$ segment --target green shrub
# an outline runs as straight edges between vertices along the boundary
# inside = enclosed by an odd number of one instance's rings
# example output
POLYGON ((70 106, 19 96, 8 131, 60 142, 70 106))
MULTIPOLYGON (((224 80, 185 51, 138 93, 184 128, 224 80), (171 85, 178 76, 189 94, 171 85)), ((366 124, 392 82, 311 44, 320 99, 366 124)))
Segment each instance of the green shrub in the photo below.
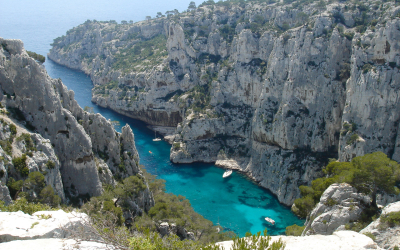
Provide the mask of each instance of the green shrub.
POLYGON ((29 151, 36 151, 36 149, 32 140, 30 134, 24 133, 22 134, 20 135, 22 136, 17 137, 16 140, 19 141, 23 141, 25 142, 25 146, 28 152, 29 151))
POLYGON ((311 196, 304 196, 306 197, 299 198, 294 201, 295 207, 297 209, 292 209, 293 212, 298 216, 302 218, 306 218, 309 213, 311 212, 315 205, 316 204, 314 200, 311 196))
POLYGON ((390 227, 394 227, 395 226, 400 225, 400 211, 396 212, 392 212, 381 216, 381 222, 384 223, 390 227))
POLYGON ((121 199, 127 199, 133 196, 137 195, 142 191, 146 189, 146 186, 143 179, 139 176, 129 176, 121 182, 117 184, 117 185, 113 190, 113 195, 118 198, 121 199))
POLYGON ((352 40, 354 36, 354 33, 352 32, 348 32, 350 33, 343 33, 342 35, 348 39, 349 41, 353 41, 352 40))
POLYGON ((358 134, 354 133, 355 134, 352 134, 348 140, 346 142, 347 145, 350 145, 357 141, 359 138, 358 134))
POLYGON ((17 130, 15 125, 14 124, 10 124, 9 126, 11 134, 14 135, 18 134, 17 133, 17 130))
POLYGON ((118 218, 116 223, 117 223, 118 226, 122 226, 124 222, 123 212, 121 208, 114 205, 113 201, 105 201, 103 204, 103 210, 109 212, 110 212, 118 218))
POLYGON ((56 164, 54 164, 56 163, 50 160, 48 160, 46 164, 46 167, 49 169, 54 169, 56 164))
POLYGON ((335 200, 331 198, 329 198, 325 204, 327 206, 333 206, 337 204, 338 202, 335 200))
POLYGON ((41 200, 40 198, 41 203, 50 205, 50 206, 54 207, 58 206, 61 202, 61 198, 57 195, 55 195, 54 189, 49 185, 46 186, 46 187, 41 190, 40 195, 41 200))
POLYGON ((376 240, 376 238, 371 232, 367 232, 363 234, 369 237, 374 241, 376 240))
POLYGON ((23 182, 22 180, 16 181, 15 180, 13 177, 11 177, 8 179, 7 186, 8 187, 10 192, 10 196, 14 199, 18 193, 19 192, 21 191, 23 186, 23 182))
POLYGON ((0 201, 0 211, 5 212, 14 212, 21 211, 28 214, 32 215, 34 213, 38 211, 44 211, 53 210, 50 206, 39 203, 28 202, 25 198, 21 198, 17 200, 16 200, 11 204, 7 206, 4 205, 4 201, 0 201))
POLYGON ((0 145, 5 152, 6 153, 9 155, 13 154, 12 153, 12 137, 10 142, 10 140, 0 140, 0 145))
POLYGON ((233 250, 244 250, 251 249, 260 250, 265 249, 274 250, 283 249, 285 248, 285 244, 280 239, 271 243, 271 237, 267 235, 267 230, 264 230, 264 237, 261 236, 261 231, 256 234, 252 235, 251 233, 246 235, 247 238, 235 238, 233 242, 232 249, 233 250))
POLYGON ((34 59, 40 62, 40 63, 44 63, 45 61, 45 57, 42 55, 35 53, 36 52, 27 51, 28 55, 34 59))
POLYGON ((24 181, 24 185, 27 189, 31 189, 38 193, 45 187, 45 179, 43 174, 39 172, 35 171, 30 173, 29 174, 28 178, 24 181))
POLYGON ((305 226, 299 226, 295 224, 294 225, 286 227, 285 235, 286 234, 288 236, 301 236, 301 235, 305 228, 305 226))
POLYGON ((18 172, 23 176, 27 176, 29 174, 29 170, 26 163, 26 154, 24 154, 20 157, 19 157, 12 159, 12 162, 17 172, 18 172))
POLYGON ((173 144, 173 149, 175 150, 179 150, 181 147, 179 142, 177 142, 173 144))
POLYGON ((371 64, 367 63, 363 65, 362 70, 364 74, 368 72, 372 69, 374 68, 371 64))

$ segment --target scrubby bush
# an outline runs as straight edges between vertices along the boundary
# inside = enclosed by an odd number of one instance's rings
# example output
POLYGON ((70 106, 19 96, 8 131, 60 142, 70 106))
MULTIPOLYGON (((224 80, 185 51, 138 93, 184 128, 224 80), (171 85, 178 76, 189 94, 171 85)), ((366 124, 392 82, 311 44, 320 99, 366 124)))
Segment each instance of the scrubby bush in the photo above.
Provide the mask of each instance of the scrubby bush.
POLYGON ((41 173, 36 171, 29 174, 25 181, 21 180, 17 181, 16 182, 14 178, 10 177, 7 183, 11 195, 13 199, 23 198, 29 202, 40 202, 49 206, 56 207, 60 204, 61 200, 59 196, 55 194, 54 190, 50 185, 46 186, 45 181, 44 175, 41 173))
POLYGON ((174 151, 175 150, 179 150, 181 147, 179 142, 177 142, 173 144, 174 151))
POLYGON ((29 174, 29 170, 26 163, 26 158, 27 160, 26 154, 24 154, 20 157, 17 157, 13 159, 12 158, 12 162, 17 172, 18 172, 22 175, 20 176, 27 176, 29 174))
POLYGON ((7 206, 4 205, 4 201, 0 201, 0 211, 5 212, 14 212, 21 211, 28 214, 32 215, 34 213, 38 211, 46 211, 51 210, 53 209, 49 206, 44 204, 38 203, 28 202, 26 198, 21 198, 17 200, 16 200, 11 204, 7 206))
POLYGON ((54 162, 50 160, 48 160, 46 164, 46 167, 49 169, 54 169, 55 167, 55 162, 54 162))
POLYGON ((346 142, 347 145, 350 145, 357 141, 359 139, 359 135, 355 133, 353 134, 352 134, 346 142))
POLYGON ((15 125, 14 124, 10 124, 9 126, 11 134, 14 135, 18 134, 17 133, 17 130, 15 125))
POLYGON ((45 57, 42 55, 35 53, 36 52, 27 51, 28 55, 34 59, 40 62, 40 63, 44 63, 45 61, 45 57))
POLYGON ((11 177, 8 179, 7 186, 10 192, 10 196, 14 199, 15 199, 17 194, 21 191, 23 186, 23 182, 22 180, 16 181, 15 180, 13 177, 11 177))
POLYGON ((256 234, 252 235, 251 233, 246 235, 247 238, 235 238, 233 243, 232 250, 237 250, 258 249, 273 250, 284 249, 285 245, 280 238, 278 241, 271 242, 271 237, 267 234, 267 230, 265 228, 264 233, 264 237, 261 236, 261 231, 256 234))
POLYGON ((25 142, 25 146, 27 151, 36 151, 35 145, 34 144, 31 138, 30 134, 24 133, 23 134, 15 139, 18 141, 23 141, 25 142))
POLYGON ((57 207, 61 202, 61 198, 57 195, 55 194, 54 190, 51 186, 47 185, 46 187, 41 190, 40 195, 40 201, 41 203, 49 205, 53 207, 57 207))
POLYGON ((400 211, 398 212, 391 212, 381 216, 380 218, 381 222, 389 226, 390 227, 392 227, 400 225, 400 211))
POLYGON ((295 224, 294 225, 286 227, 285 235, 286 234, 288 236, 301 236, 301 235, 305 228, 305 226, 299 226, 295 224))

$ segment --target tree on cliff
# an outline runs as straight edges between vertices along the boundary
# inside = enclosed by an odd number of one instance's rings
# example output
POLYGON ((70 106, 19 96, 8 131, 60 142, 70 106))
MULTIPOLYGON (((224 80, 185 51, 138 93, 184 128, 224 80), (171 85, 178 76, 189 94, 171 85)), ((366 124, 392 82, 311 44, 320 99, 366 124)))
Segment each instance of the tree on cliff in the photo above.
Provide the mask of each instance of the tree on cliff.
POLYGON ((196 5, 194 1, 191 1, 189 4, 188 8, 188 12, 190 12, 196 10, 196 5))
POLYGON ((292 211, 301 217, 306 217, 312 210, 317 202, 318 203, 323 192, 333 183, 348 183, 354 187, 360 192, 370 195, 371 199, 371 206, 377 208, 376 200, 377 194, 379 192, 385 192, 389 194, 398 193, 399 191, 396 186, 396 182, 400 181, 400 167, 398 163, 389 159, 383 152, 376 152, 362 156, 356 157, 350 162, 339 162, 335 161, 328 164, 324 170, 326 176, 312 181, 311 187, 305 186, 300 186, 300 191, 302 198, 296 199, 292 211))
POLYGON ((374 152, 376 153, 368 154, 363 156, 357 157, 352 160, 352 164, 354 165, 355 169, 352 182, 350 184, 354 186, 357 190, 363 193, 370 195, 372 200, 371 205, 377 208, 376 200, 378 190, 385 192, 389 194, 393 194, 398 193, 398 189, 395 186, 397 180, 398 182, 400 173, 399 164, 394 161, 389 159, 384 153, 380 152, 374 152))

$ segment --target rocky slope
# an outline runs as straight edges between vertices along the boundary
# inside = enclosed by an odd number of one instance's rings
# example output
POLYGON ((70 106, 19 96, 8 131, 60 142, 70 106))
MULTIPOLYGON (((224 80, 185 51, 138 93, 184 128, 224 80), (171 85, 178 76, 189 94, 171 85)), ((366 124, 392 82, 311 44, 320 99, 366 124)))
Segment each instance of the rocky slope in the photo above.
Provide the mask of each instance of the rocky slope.
POLYGON ((375 238, 374 241, 378 243, 378 245, 385 249, 393 249, 395 247, 400 245, 400 228, 399 224, 395 225, 390 225, 387 223, 382 222, 382 217, 391 213, 396 213, 394 212, 400 213, 400 202, 395 202, 397 203, 392 203, 387 206, 383 209, 380 217, 365 228, 359 232, 362 233, 371 235, 375 238))
POLYGON ((18 152, 25 152, 24 145, 10 137, 9 125, 6 121, 2 122, 2 145, 1 170, 3 170, 2 185, 6 183, 10 173, 16 180, 23 179, 30 172, 41 171, 46 177, 46 185, 52 185, 60 197, 69 199, 87 195, 93 196, 100 195, 103 191, 102 185, 115 185, 115 179, 120 179, 137 174, 147 187, 136 196, 131 198, 135 208, 134 213, 142 213, 141 209, 147 210, 155 204, 151 193, 139 167, 139 157, 135 146, 133 133, 129 126, 122 127, 122 133, 116 132, 112 124, 99 114, 88 113, 81 108, 74 99, 74 92, 67 89, 59 79, 51 79, 47 74, 44 67, 28 56, 20 40, 5 40, 0 38, 0 82, 1 90, 4 94, 0 99, 3 107, 11 111, 19 124, 18 130, 23 130, 27 132, 35 145, 24 161, 27 165, 27 173, 23 172, 10 160, 18 156, 18 152), (11 149, 20 149, 16 152, 2 153, 7 145, 6 141, 10 142, 11 149), (50 160, 54 162, 54 166, 45 164, 50 160))
POLYGON ((400 79, 399 68, 399 9, 394 2, 376 3, 371 1, 347 2, 306 2, 298 1, 270 4, 257 2, 233 3, 228 1, 215 4, 209 2, 192 11, 132 24, 89 21, 67 32, 66 36, 55 39, 48 57, 56 62, 89 74, 95 85, 91 101, 128 116, 143 120, 152 125, 176 127, 175 134, 167 137, 172 144, 171 160, 177 163, 201 161, 216 162, 220 166, 239 169, 276 194, 282 203, 289 205, 300 195, 297 186, 307 184, 320 174, 320 170, 329 157, 345 161, 373 151, 383 151, 396 161, 400 160, 398 131, 399 119, 398 91, 400 79))

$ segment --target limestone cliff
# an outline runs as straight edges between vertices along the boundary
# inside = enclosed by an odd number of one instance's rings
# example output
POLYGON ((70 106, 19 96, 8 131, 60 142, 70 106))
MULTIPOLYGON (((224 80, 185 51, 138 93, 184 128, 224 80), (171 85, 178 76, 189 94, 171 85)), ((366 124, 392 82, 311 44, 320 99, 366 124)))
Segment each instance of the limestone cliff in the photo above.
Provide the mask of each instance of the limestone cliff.
POLYGON ((399 107, 398 93, 399 83, 399 8, 392 2, 378 4, 366 0, 355 3, 299 1, 269 4, 250 1, 243 3, 222 2, 215 4, 206 2, 193 11, 132 24, 90 21, 68 31, 65 36, 55 39, 48 57, 56 62, 89 74, 94 83, 92 101, 128 116, 156 125, 176 127, 176 133, 168 138, 172 144, 170 160, 177 163, 200 161, 215 162, 221 166, 239 169, 276 194, 282 203, 289 205, 299 196, 298 186, 306 184, 319 175, 321 167, 326 164, 329 157, 349 160, 356 156, 379 150, 400 161, 398 145, 399 107))
MULTIPOLYGON (((122 128, 122 133, 116 132, 112 124, 99 114, 88 113, 81 108, 74 99, 74 92, 67 89, 59 79, 53 79, 48 76, 45 69, 27 54, 23 47, 23 43, 19 40, 5 40, 0 38, 0 82, 1 90, 5 94, 2 103, 8 110, 12 110, 18 115, 17 119, 35 134, 31 136, 40 152, 34 154, 30 158, 35 161, 29 164, 29 172, 46 170, 50 175, 46 174, 47 183, 59 183, 54 185, 64 198, 64 190, 68 197, 83 195, 97 196, 103 192, 102 184, 115 185, 115 179, 121 179, 133 175, 143 176, 139 166, 139 157, 135 146, 133 133, 128 125, 122 128), (41 159, 43 153, 49 155, 55 163, 54 172, 56 169, 63 182, 50 179, 53 170, 42 169, 43 162, 47 159, 41 159)), ((155 204, 151 193, 148 187, 132 200, 141 208, 147 210, 155 204)), ((12 166, 8 166, 7 171, 12 173, 12 166)), ((147 187, 147 182, 142 178, 144 182, 147 187)))

